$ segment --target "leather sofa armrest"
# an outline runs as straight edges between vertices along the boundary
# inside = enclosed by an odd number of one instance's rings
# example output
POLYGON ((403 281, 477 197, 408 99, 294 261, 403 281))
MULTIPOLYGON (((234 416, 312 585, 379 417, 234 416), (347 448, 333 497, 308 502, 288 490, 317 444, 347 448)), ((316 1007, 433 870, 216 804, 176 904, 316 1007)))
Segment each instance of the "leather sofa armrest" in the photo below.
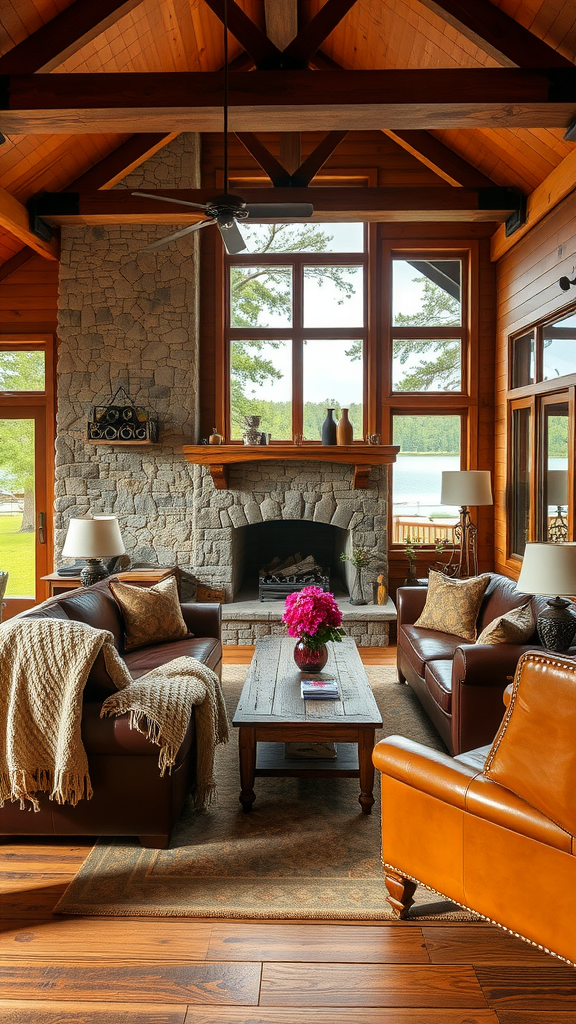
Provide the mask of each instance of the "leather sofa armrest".
POLYGON ((503 690, 513 679, 519 659, 526 651, 534 650, 534 645, 503 644, 489 645, 463 644, 456 649, 453 661, 452 680, 453 693, 457 685, 491 687, 503 690))
POLYGON ((442 800, 454 806, 465 809, 466 795, 470 783, 479 773, 477 769, 456 760, 446 754, 431 749, 423 745, 399 736, 391 736, 379 742, 373 750, 373 764, 383 773, 422 792, 442 800))
POLYGON ((427 587, 399 587, 396 596, 397 608, 398 628, 404 624, 414 624, 420 615, 424 607, 427 594, 427 587))
POLYGON ((197 637, 211 637, 221 640, 221 603, 200 603, 190 602, 181 604, 182 615, 189 630, 197 637))

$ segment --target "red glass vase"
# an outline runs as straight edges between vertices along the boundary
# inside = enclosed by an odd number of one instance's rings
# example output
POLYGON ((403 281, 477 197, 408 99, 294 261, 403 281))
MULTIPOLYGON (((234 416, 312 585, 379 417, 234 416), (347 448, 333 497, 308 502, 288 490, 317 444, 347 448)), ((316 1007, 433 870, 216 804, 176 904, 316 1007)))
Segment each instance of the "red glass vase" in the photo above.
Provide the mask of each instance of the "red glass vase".
POLYGON ((322 670, 326 663, 328 658, 328 652, 326 644, 321 644, 312 648, 303 641, 299 640, 294 649, 294 659, 301 672, 318 672, 322 670))

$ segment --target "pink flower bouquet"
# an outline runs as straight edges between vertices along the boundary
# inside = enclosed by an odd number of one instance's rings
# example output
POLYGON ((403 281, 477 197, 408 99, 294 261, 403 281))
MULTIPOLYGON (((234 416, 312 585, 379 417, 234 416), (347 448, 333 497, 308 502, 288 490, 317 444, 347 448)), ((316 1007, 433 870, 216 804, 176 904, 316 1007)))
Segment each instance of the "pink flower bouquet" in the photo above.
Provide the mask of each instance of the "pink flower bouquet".
POLYGON ((341 627, 342 615, 333 595, 315 586, 310 586, 287 596, 282 621, 287 624, 289 635, 298 639, 311 648, 315 648, 329 641, 341 641, 344 631, 341 627))

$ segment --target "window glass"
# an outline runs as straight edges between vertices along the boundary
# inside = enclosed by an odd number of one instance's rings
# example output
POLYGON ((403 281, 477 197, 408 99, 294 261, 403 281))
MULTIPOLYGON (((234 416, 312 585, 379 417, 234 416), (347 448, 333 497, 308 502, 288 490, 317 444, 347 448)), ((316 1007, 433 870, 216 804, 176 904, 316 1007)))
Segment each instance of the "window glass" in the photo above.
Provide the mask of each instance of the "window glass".
POLYGON ((567 401, 544 406, 544 492, 543 499, 545 514, 543 518, 544 528, 542 532, 544 541, 561 542, 568 540, 568 439, 569 409, 567 401))
POLYGON ((403 327, 428 327, 461 325, 461 294, 462 260, 406 260, 394 259, 393 264, 393 301, 392 305, 393 325, 403 327))
POLYGON ((442 471, 460 470, 461 432, 461 420, 459 415, 396 415, 393 419, 393 443, 401 446, 393 470, 393 542, 404 544, 407 538, 433 545, 437 539, 452 540, 454 526, 458 520, 458 508, 440 504, 442 471))
POLYGON ((292 438, 292 343, 288 340, 263 341, 257 339, 243 340, 236 339, 231 342, 230 356, 231 439, 240 439, 246 429, 244 415, 257 415, 261 417, 260 430, 271 434, 274 440, 283 440, 292 438))
POLYGON ((292 325, 292 267, 264 266, 231 266, 230 271, 230 304, 231 326, 237 328, 263 327, 268 328, 284 328, 292 325))
POLYGON ((543 380, 551 380, 564 375, 576 372, 576 314, 572 314, 568 317, 542 328, 543 346, 543 380))
POLYGON ((531 410, 527 408, 512 409, 512 435, 511 439, 512 457, 511 501, 511 554, 523 556, 528 537, 530 513, 530 469, 531 447, 531 410))
POLYGON ((36 588, 35 581, 35 424, 33 419, 10 419, 0 417, 0 548, 1 558, 0 569, 9 573, 6 597, 34 597, 36 588))
POLYGON ((4 350, 0 352, 0 391, 10 392, 19 391, 45 391, 45 353, 41 351, 4 350))
POLYGON ((246 244, 248 253, 319 252, 345 253, 350 252, 363 252, 365 248, 365 231, 363 223, 277 224, 256 224, 241 222, 241 231, 246 244))
POLYGON ((513 340, 512 347, 512 388, 525 386, 535 382, 535 337, 534 330, 520 337, 513 340))
POLYGON ((307 440, 321 440, 321 430, 328 406, 335 409, 334 418, 339 419, 342 408, 348 408, 356 441, 363 438, 363 348, 361 340, 306 339, 304 343, 304 435, 307 440))
POLYGON ((401 338, 393 340, 392 382, 394 391, 424 392, 429 391, 461 391, 461 339, 438 340, 401 338))
POLYGON ((308 266, 304 268, 304 315, 303 322, 305 328, 361 327, 364 323, 363 276, 363 267, 348 267, 335 264, 331 266, 308 266))

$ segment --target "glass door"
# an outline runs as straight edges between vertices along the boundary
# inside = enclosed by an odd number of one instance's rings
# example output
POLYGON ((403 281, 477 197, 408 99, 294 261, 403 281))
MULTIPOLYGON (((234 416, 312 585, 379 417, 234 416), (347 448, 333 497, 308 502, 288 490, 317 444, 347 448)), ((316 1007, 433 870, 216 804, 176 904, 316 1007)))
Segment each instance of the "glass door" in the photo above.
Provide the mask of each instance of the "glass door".
POLYGON ((44 588, 40 578, 49 571, 47 538, 46 411, 45 406, 27 406, 2 404, 0 411, 0 572, 9 574, 4 597, 6 618, 44 598, 44 588))

